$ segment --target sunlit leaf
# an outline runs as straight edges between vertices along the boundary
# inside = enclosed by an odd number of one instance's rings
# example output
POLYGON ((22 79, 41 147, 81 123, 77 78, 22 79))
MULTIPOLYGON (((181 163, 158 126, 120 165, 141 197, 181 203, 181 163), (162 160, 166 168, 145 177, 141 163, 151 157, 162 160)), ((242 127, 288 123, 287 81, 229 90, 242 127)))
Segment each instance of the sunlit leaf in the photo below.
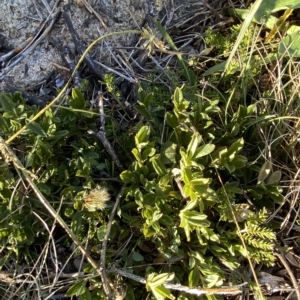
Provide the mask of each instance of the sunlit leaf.
POLYGON ((201 146, 195 151, 194 158, 199 158, 210 154, 210 153, 214 151, 215 147, 215 145, 213 144, 206 144, 201 146))
POLYGON ((79 281, 72 285, 68 290, 65 295, 66 297, 79 296, 86 292, 86 286, 85 288, 86 282, 83 280, 79 280, 79 281))
POLYGON ((265 181, 266 178, 271 174, 272 168, 272 163, 270 161, 266 161, 262 166, 259 172, 259 174, 257 180, 258 184, 264 181, 265 181))
POLYGON ((283 173, 279 170, 276 170, 278 171, 273 172, 270 176, 267 181, 268 184, 274 184, 279 182, 281 178, 282 174, 283 173))

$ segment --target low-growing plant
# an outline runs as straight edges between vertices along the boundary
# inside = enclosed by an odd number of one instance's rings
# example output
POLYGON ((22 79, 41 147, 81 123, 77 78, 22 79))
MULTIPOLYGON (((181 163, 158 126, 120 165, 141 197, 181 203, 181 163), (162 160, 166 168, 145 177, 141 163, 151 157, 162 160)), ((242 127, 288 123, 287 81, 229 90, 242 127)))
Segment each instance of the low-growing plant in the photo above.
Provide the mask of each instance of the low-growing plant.
MULTIPOLYGON (((248 273, 248 267, 255 263, 270 266, 275 262, 274 250, 277 242, 275 232, 277 224, 268 222, 269 215, 284 203, 283 193, 280 183, 283 165, 291 163, 287 125, 279 118, 289 112, 284 101, 274 101, 274 89, 261 90, 257 82, 273 61, 259 60, 260 52, 255 48, 259 29, 251 25, 241 43, 240 54, 221 77, 219 73, 225 70, 225 63, 200 71, 205 64, 196 59, 188 61, 181 53, 177 55, 178 70, 169 70, 165 79, 171 76, 174 83, 161 85, 156 82, 154 74, 150 83, 141 82, 138 89, 137 118, 123 131, 112 110, 106 109, 106 133, 127 169, 119 174, 99 141, 87 132, 99 130, 99 113, 90 109, 82 91, 73 89, 66 106, 52 107, 35 122, 28 122, 38 111, 37 106, 28 106, 20 94, 0 94, 0 132, 7 139, 27 124, 27 129, 10 145, 29 174, 34 177, 35 183, 56 210, 66 221, 81 242, 86 243, 93 258, 100 259, 101 245, 105 239, 112 205, 109 200, 118 194, 121 180, 126 185, 122 194, 123 199, 112 223, 105 263, 112 268, 116 267, 143 278, 146 285, 142 289, 139 283, 128 281, 127 287, 119 276, 107 274, 125 294, 125 299, 146 299, 145 294, 151 291, 150 299, 196 299, 196 297, 167 289, 163 284, 170 283, 185 286, 210 288, 255 281, 248 273), (118 176, 114 181, 102 180, 118 176)), ((66 245, 71 245, 73 241, 56 230, 50 237, 44 227, 52 226, 54 222, 22 177, 19 166, 14 167, 9 157, 2 156, 0 168, 0 240, 1 250, 0 267, 6 271, 8 261, 29 262, 35 258, 36 247, 43 245, 49 238, 60 239, 66 245)), ((78 296, 88 299, 106 299, 103 285, 92 266, 88 263, 83 269, 87 275, 73 284, 66 293, 67 297, 78 296)), ((211 31, 207 31, 206 42, 215 47, 218 58, 226 60, 240 30, 240 26, 233 26, 225 37, 211 31)), ((115 85, 113 76, 109 75, 104 78, 109 91, 119 102, 119 91, 115 85)), ((175 52, 178 48, 157 21, 157 28, 175 52)), ((291 90, 292 84, 287 83, 283 93, 293 95, 289 105, 291 111, 295 109, 295 96, 291 90)), ((158 42, 155 37, 148 50, 150 55, 158 42)), ((144 37, 154 32, 144 30, 144 37)), ((209 299, 218 299, 210 294, 209 299)))
MULTIPOLYGON (((165 113, 165 123, 155 123, 151 94, 145 95, 141 89, 138 111, 147 119, 147 124, 141 128, 135 137, 136 147, 132 150, 135 160, 129 169, 121 174, 121 179, 129 185, 123 194, 126 198, 125 209, 121 206, 120 210, 126 212, 126 207, 133 199, 138 206, 139 215, 132 215, 127 222, 132 227, 140 228, 145 240, 153 243, 158 251, 157 258, 153 261, 168 264, 169 274, 175 273, 175 281, 192 287, 200 285, 208 287, 221 286, 226 279, 224 267, 233 270, 239 267, 242 255, 254 262, 272 265, 274 261, 273 251, 275 235, 265 224, 268 213, 264 206, 272 207, 282 201, 281 189, 278 185, 278 178, 274 181, 264 182, 265 178, 257 183, 259 170, 263 166, 249 162, 245 155, 253 150, 249 144, 245 150, 244 145, 248 135, 254 135, 257 129, 253 119, 257 118, 254 104, 247 107, 240 106, 227 126, 222 126, 220 102, 216 100, 212 101, 195 93, 193 99, 188 87, 184 86, 175 90, 172 97, 173 109, 165 113), (169 262, 181 256, 181 261, 172 266, 169 262), (241 242, 241 238, 245 239, 246 249, 241 242), (187 273, 187 278, 181 275, 187 273)), ((257 159, 261 153, 257 153, 257 159)))

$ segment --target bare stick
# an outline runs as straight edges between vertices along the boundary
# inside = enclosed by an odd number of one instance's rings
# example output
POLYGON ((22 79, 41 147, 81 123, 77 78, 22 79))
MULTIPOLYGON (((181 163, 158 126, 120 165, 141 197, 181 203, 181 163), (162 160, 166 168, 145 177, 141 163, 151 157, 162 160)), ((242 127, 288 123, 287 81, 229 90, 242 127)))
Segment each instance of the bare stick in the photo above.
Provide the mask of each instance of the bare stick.
POLYGON ((93 8, 86 0, 76 0, 76 2, 80 5, 84 5, 87 10, 91 13, 95 15, 96 17, 100 22, 103 26, 103 27, 107 28, 107 26, 103 19, 93 8))
MULTIPOLYGON (((82 54, 85 52, 85 47, 80 39, 79 35, 78 34, 74 28, 71 18, 68 12, 69 10, 69 5, 65 5, 63 8, 63 16, 66 22, 71 35, 76 48, 79 53, 82 54)), ((94 62, 90 54, 87 53, 84 58, 85 61, 90 70, 98 77, 102 80, 104 79, 104 76, 101 70, 95 66, 94 62)))
POLYGON ((281 262, 285 268, 289 275, 293 285, 298 299, 300 299, 300 292, 298 283, 294 275, 287 262, 281 253, 277 252, 274 252, 275 256, 278 257, 281 262))
MULTIPOLYGON (((226 296, 237 295, 242 294, 245 287, 245 286, 249 284, 246 282, 244 283, 239 285, 231 286, 226 286, 218 288, 192 288, 178 284, 172 284, 166 283, 162 285, 167 288, 167 289, 179 291, 189 294, 196 295, 196 296, 207 295, 228 295, 226 296)), ((117 274, 143 284, 146 284, 146 279, 142 277, 124 271, 116 268, 113 265, 112 267, 109 271, 112 273, 117 274)))
POLYGON ((97 133, 92 130, 88 130, 88 133, 91 134, 95 135, 101 142, 103 146, 108 153, 111 157, 114 162, 119 169, 119 170, 123 171, 124 169, 123 165, 122 165, 110 143, 106 137, 104 132, 102 131, 98 131, 97 133))
POLYGON ((107 228, 102 245, 100 261, 100 269, 103 288, 108 297, 108 299, 115 299, 115 295, 117 292, 116 290, 114 295, 111 286, 107 277, 105 262, 106 262, 106 252, 108 240, 110 233, 113 221, 118 207, 120 203, 121 197, 124 189, 126 185, 123 185, 116 199, 114 206, 110 215, 109 220, 107 224, 107 228))

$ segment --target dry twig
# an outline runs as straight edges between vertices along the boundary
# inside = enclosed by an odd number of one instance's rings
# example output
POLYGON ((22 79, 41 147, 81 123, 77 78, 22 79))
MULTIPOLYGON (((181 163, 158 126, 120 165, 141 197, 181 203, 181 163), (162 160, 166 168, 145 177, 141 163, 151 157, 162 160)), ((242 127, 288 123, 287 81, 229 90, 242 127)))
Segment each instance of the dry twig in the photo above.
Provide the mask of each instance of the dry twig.
POLYGON ((116 199, 114 206, 110 215, 109 220, 107 224, 107 229, 103 240, 101 252, 100 265, 101 277, 104 290, 107 295, 109 300, 117 299, 116 296, 117 296, 119 292, 112 286, 107 277, 105 262, 106 264, 106 252, 108 240, 110 233, 112 225, 117 209, 119 206, 122 194, 126 185, 123 185, 116 199))
POLYGON ((98 138, 101 142, 103 146, 108 153, 111 157, 114 162, 121 172, 122 171, 124 170, 124 168, 122 164, 118 158, 113 148, 110 143, 106 137, 104 132, 102 131, 98 131, 96 134, 96 132, 92 130, 88 130, 88 134, 92 134, 98 138))
MULTIPOLYGON (((192 288, 178 284, 172 284, 166 283, 162 285, 168 289, 173 290, 174 290, 197 296, 206 295, 221 295, 226 296, 239 295, 243 293, 246 288, 248 284, 247 282, 244 283, 239 285, 231 286, 226 286, 218 288, 203 288, 199 287, 195 288, 192 288)), ((113 265, 109 271, 112 273, 117 274, 143 284, 146 284, 146 280, 142 277, 124 271, 116 268, 113 265)))

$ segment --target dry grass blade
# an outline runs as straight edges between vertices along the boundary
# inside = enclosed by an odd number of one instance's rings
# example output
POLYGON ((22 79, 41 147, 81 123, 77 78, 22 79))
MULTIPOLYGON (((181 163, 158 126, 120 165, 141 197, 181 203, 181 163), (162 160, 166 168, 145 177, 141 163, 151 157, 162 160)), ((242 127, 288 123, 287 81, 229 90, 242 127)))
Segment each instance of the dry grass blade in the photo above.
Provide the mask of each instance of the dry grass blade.
POLYGON ((259 8, 259 7, 263 1, 264 0, 256 0, 252 7, 251 8, 250 12, 247 17, 243 24, 235 43, 231 52, 227 60, 223 74, 224 75, 230 64, 241 42, 244 36, 246 31, 249 27, 252 21, 255 14, 259 8))
POLYGON ((300 288, 298 283, 289 265, 283 256, 283 255, 277 252, 275 254, 283 265, 287 271, 289 275, 293 285, 298 299, 300 299, 300 288))

